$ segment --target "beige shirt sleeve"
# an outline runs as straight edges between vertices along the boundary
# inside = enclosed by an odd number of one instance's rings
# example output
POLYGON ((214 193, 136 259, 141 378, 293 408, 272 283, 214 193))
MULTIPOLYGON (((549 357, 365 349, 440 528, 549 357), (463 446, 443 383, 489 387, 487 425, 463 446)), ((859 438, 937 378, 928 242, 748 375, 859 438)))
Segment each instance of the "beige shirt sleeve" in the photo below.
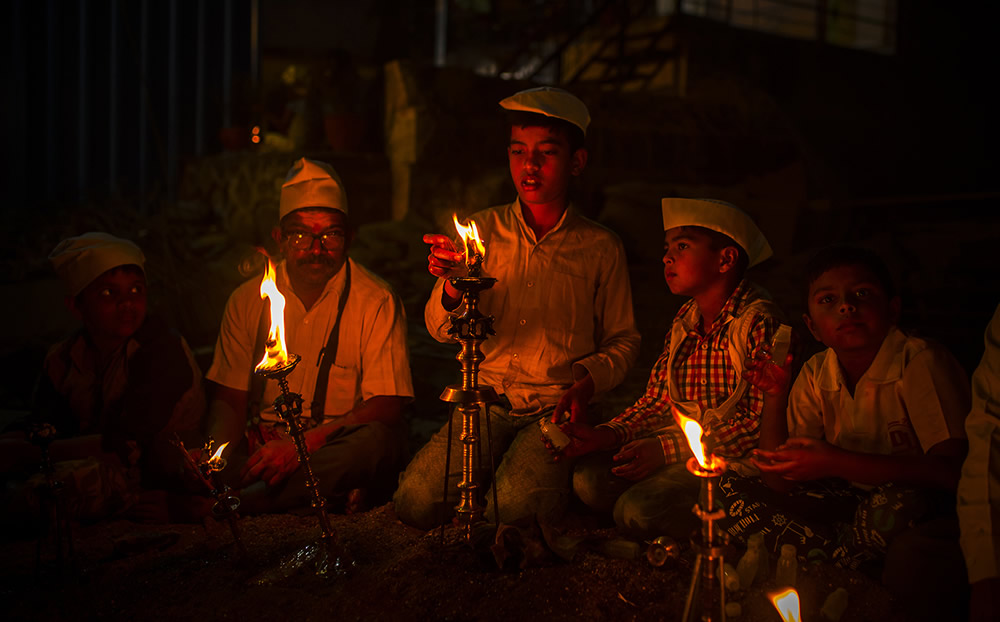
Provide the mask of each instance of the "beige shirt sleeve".
POLYGON ((965 424, 969 442, 969 452, 964 465, 958 491, 958 513, 961 530, 960 542, 966 559, 970 583, 1000 576, 1000 539, 997 532, 1000 527, 1000 305, 986 330, 984 355, 972 378, 972 407, 965 424))
POLYGON ((596 351, 575 362, 573 368, 575 380, 579 380, 589 372, 594 381, 596 395, 600 395, 619 385, 638 357, 640 342, 640 335, 635 325, 631 290, 626 258, 622 244, 617 242, 608 262, 601 267, 605 273, 599 278, 594 303, 596 338, 596 351))
POLYGON ((908 417, 920 443, 921 450, 926 453, 938 443, 951 439, 965 439, 964 424, 970 403, 968 377, 957 361, 945 348, 939 346, 925 349, 907 363, 899 387, 908 417))
POLYGON ((789 393, 787 413, 788 437, 804 437, 820 439, 825 438, 824 412, 820 390, 817 385, 818 377, 827 356, 831 356, 832 352, 828 350, 815 355, 807 361, 796 378, 789 393))

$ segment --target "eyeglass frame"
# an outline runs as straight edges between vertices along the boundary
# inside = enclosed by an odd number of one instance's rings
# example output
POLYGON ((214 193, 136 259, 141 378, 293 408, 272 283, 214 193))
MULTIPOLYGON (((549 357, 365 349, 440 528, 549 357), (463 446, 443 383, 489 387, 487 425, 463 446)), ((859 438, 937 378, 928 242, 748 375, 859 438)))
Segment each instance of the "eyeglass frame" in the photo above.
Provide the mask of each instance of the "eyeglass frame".
POLYGON ((346 243, 348 232, 340 229, 334 229, 317 235, 310 232, 300 231, 282 231, 282 235, 293 249, 302 251, 311 249, 316 240, 319 240, 321 248, 328 251, 336 250, 343 247, 346 243), (307 245, 295 242, 296 239, 304 240, 306 238, 310 238, 307 245), (332 247, 327 244, 327 239, 333 241, 332 247))

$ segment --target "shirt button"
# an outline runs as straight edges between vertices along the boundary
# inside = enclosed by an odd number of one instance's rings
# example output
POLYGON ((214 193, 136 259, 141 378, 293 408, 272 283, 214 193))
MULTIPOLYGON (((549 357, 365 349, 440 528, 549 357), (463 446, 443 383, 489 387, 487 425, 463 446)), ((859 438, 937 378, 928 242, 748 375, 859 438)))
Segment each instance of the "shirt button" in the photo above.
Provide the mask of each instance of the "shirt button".
POLYGON ((699 382, 703 385, 705 385, 707 384, 707 380, 705 379, 703 379, 699 382))
POLYGON ((707 343, 703 343, 700 348, 704 350, 708 348, 708 344, 707 343))
POLYGON ((515 352, 512 356, 512 358, 517 359, 519 355, 516 353, 515 352))
POLYGON ((526 324, 526 320, 522 319, 519 322, 519 324, 523 326, 524 325, 526 324))
POLYGON ((527 287, 533 287, 534 284, 533 281, 528 281, 527 283, 527 287))

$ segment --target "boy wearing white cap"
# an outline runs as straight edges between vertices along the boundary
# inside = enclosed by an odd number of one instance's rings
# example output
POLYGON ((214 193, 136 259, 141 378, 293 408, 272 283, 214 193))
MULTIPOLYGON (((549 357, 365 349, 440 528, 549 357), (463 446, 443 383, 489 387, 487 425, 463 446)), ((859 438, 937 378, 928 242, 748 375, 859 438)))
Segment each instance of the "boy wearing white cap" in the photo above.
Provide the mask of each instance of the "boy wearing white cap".
MULTIPOLYGON (((494 482, 503 523, 531 516, 544 523, 558 520, 569 500, 570 464, 554 463, 543 445, 537 423, 544 417, 569 415, 582 421, 592 398, 620 384, 638 354, 639 336, 634 324, 631 293, 623 245, 614 233, 577 213, 569 198, 570 181, 581 174, 588 160, 583 138, 590 120, 586 105, 573 95, 558 88, 542 87, 522 91, 500 102, 510 120, 509 169, 519 197, 512 203, 482 211, 472 215, 486 248, 482 275, 497 278, 496 286, 481 293, 480 309, 496 317, 496 334, 481 345, 486 358, 480 368, 480 383, 494 387, 503 401, 489 406, 494 462, 499 465, 494 482)), ((461 460, 461 443, 452 443, 451 472, 446 475, 448 500, 442 503, 441 475, 446 467, 447 424, 420 450, 406 470, 394 499, 397 516, 409 524, 428 529, 446 520, 457 500, 461 460)), ((424 310, 429 333, 442 342, 454 342, 447 329, 461 298, 445 277, 464 274, 464 259, 446 235, 426 235, 423 240, 432 245, 428 271, 439 278, 424 310)), ((487 495, 487 518, 497 521, 491 495, 487 495)), ((452 416, 461 425, 457 408, 452 416)))
POLYGON ((618 528, 631 535, 687 537, 697 520, 690 511, 699 491, 699 481, 684 466, 691 453, 685 437, 673 415, 674 410, 698 422, 715 443, 714 453, 732 460, 742 458, 757 445, 763 394, 741 379, 743 359, 757 355, 780 326, 779 311, 760 289, 744 278, 745 270, 772 255, 767 241, 749 216, 736 207, 721 201, 663 198, 662 211, 665 234, 664 277, 671 293, 692 298, 679 309, 642 397, 612 420, 594 427, 573 421, 561 427, 573 440, 561 454, 568 457, 589 455, 578 463, 574 473, 574 492, 592 509, 612 512, 618 528))
MULTIPOLYGON (((143 490, 181 487, 181 457, 170 443, 175 433, 189 440, 196 438, 205 410, 201 373, 184 339, 155 318, 147 317, 145 258, 140 248, 130 241, 103 233, 94 232, 63 240, 48 256, 66 288, 66 305, 83 326, 74 336, 53 346, 46 357, 32 412, 33 422, 51 424, 59 435, 48 451, 53 461, 84 460, 63 474, 69 483, 72 512, 79 517, 96 518, 121 511, 149 511, 149 504, 135 504, 143 490)), ((31 460, 37 466, 38 448, 21 443, 4 449, 5 462, 31 460)), ((164 520, 166 507, 159 503, 155 514, 144 517, 164 520)))
MULTIPOLYGON (((285 259, 276 266, 276 283, 286 300, 284 315, 287 349, 303 360, 287 378, 290 390, 303 396, 303 419, 313 425, 304 434, 312 465, 324 496, 339 498, 359 488, 375 494, 392 485, 405 457, 406 434, 401 411, 413 395, 406 341, 405 309, 388 284, 348 257, 352 236, 346 192, 338 174, 326 163, 300 158, 290 170, 280 192, 279 223, 271 233, 285 259)), ((216 441, 249 442, 237 452, 226 475, 242 492, 242 512, 281 511, 310 502, 294 446, 272 406, 280 391, 276 381, 266 381, 252 372, 262 356, 269 323, 268 303, 259 296, 260 278, 256 276, 238 288, 227 303, 212 365, 206 377, 213 383, 208 431, 216 441)))

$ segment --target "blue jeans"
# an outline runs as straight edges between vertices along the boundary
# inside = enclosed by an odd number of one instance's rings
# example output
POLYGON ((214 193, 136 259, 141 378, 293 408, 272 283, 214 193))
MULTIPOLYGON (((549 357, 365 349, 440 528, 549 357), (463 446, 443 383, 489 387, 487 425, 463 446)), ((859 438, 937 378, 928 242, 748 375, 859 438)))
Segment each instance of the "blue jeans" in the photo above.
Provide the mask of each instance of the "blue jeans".
MULTIPOLYGON (((555 462, 543 443, 537 422, 543 417, 551 416, 552 408, 535 415, 511 415, 508 403, 490 405, 479 411, 481 469, 475 476, 480 492, 484 492, 487 520, 498 522, 489 485, 493 480, 499 505, 499 520, 507 524, 526 517, 534 517, 542 524, 550 524, 563 518, 569 497, 571 465, 565 461, 555 462), (488 410, 492 439, 493 464, 498 465, 494 478, 490 471, 490 445, 484 410, 488 410)), ((462 427, 462 416, 457 407, 452 410, 452 431, 451 456, 445 485, 445 467, 448 439, 448 425, 443 426, 415 456, 400 478, 394 501, 396 514, 404 523, 424 529, 431 529, 451 519, 460 496, 457 486, 462 478, 462 444, 459 439, 462 427)))
POLYGON ((591 509, 601 512, 611 512, 620 531, 628 535, 639 537, 656 537, 664 535, 686 540, 700 523, 692 512, 700 491, 700 480, 690 473, 683 462, 664 466, 638 482, 627 480, 611 473, 613 452, 598 452, 581 458, 573 472, 573 491, 591 509))

